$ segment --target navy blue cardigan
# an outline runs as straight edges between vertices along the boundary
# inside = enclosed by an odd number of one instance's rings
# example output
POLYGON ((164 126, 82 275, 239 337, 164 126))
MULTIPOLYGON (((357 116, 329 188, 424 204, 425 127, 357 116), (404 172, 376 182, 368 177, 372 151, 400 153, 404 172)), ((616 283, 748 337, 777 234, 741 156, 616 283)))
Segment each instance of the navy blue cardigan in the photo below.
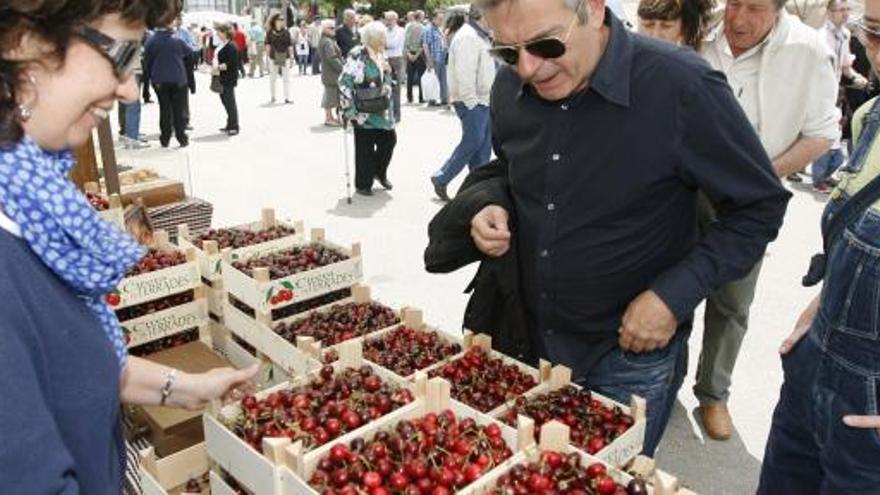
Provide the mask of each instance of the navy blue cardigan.
POLYGON ((124 459, 120 421, 120 371, 117 359, 109 341, 93 313, 30 249, 26 242, 0 228, 0 377, 0 492, 7 494, 120 494, 124 459))

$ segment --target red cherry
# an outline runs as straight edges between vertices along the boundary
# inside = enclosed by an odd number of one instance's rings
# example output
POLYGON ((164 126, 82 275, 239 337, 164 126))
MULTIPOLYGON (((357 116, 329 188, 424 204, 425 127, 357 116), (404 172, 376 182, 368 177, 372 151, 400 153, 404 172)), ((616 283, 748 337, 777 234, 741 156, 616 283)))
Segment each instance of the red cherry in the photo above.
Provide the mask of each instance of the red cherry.
POLYGON ((105 296, 105 300, 109 305, 114 307, 119 305, 121 302, 121 297, 116 293, 110 293, 105 296))
POLYGON ((607 470, 606 466, 600 463, 594 463, 588 466, 586 471, 589 478, 591 479, 595 479, 600 477, 606 475, 607 470))
POLYGON ((604 476, 599 478, 596 486, 597 493, 600 495, 614 495, 617 487, 616 484, 612 478, 608 476, 604 476))
POLYGON ((369 471, 364 474, 361 480, 364 486, 370 489, 376 488, 382 485, 382 476, 378 473, 373 471, 369 471))

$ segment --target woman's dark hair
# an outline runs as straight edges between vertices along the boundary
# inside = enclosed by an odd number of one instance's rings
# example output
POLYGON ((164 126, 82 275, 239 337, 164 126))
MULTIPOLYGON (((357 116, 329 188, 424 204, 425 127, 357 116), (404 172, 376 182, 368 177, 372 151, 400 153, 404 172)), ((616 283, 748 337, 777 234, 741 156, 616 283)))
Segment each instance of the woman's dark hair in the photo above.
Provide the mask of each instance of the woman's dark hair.
POLYGON ((276 25, 277 21, 282 20, 282 16, 280 13, 276 13, 271 16, 270 17, 267 23, 267 30, 274 30, 276 25))
POLYGON ((23 70, 32 63, 62 63, 73 36, 73 30, 76 26, 90 22, 106 14, 117 13, 127 22, 144 24, 149 27, 166 26, 176 17, 182 6, 182 0, 5 0, 0 3, 0 147, 19 141, 23 135, 23 130, 18 114, 16 95, 22 84, 27 84, 23 70), (49 52, 42 55, 40 60, 20 60, 8 58, 10 51, 16 49, 25 35, 32 36, 49 46, 49 52))
POLYGON ((638 17, 649 20, 670 20, 681 19, 684 43, 698 52, 701 48, 703 40, 710 29, 716 5, 715 0, 641 0, 638 7, 638 17))
POLYGON ((455 33, 462 27, 466 20, 466 17, 464 13, 456 10, 457 11, 449 11, 445 26, 447 32, 449 36, 455 33))

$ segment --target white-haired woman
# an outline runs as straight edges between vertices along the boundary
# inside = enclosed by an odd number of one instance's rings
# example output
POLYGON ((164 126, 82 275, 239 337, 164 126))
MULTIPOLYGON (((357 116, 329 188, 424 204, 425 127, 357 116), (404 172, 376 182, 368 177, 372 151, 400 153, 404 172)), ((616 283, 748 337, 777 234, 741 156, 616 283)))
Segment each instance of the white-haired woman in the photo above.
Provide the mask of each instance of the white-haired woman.
POLYGON ((336 40, 336 25, 334 19, 323 19, 321 23, 321 38, 318 45, 318 50, 321 67, 320 73, 324 91, 322 102, 322 107, 325 112, 325 126, 341 126, 340 120, 334 115, 334 111, 338 111, 340 105, 339 96, 339 79, 344 67, 344 59, 340 48, 336 40))
POLYGON ((389 112, 392 80, 390 67, 386 59, 386 28, 382 22, 371 22, 360 30, 362 45, 351 50, 339 80, 342 110, 345 122, 350 122, 354 125, 356 171, 355 183, 358 194, 371 196, 374 178, 387 190, 391 190, 392 186, 387 177, 387 172, 397 140, 393 120, 389 112))

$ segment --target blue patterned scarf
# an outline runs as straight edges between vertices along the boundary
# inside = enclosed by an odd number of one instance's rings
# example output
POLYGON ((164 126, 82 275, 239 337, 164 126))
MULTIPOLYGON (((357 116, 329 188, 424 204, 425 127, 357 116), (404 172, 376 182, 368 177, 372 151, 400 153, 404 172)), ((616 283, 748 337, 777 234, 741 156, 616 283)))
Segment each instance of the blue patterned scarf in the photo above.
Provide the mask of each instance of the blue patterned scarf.
POLYGON ((0 205, 7 216, 17 224, 30 247, 52 271, 66 283, 89 307, 95 314, 112 344, 122 369, 126 361, 127 350, 117 317, 104 300, 105 295, 117 286, 128 269, 144 255, 144 249, 132 238, 110 223, 102 219, 67 177, 75 164, 71 151, 53 153, 42 150, 32 139, 26 137, 10 148, 0 148, 0 205))

